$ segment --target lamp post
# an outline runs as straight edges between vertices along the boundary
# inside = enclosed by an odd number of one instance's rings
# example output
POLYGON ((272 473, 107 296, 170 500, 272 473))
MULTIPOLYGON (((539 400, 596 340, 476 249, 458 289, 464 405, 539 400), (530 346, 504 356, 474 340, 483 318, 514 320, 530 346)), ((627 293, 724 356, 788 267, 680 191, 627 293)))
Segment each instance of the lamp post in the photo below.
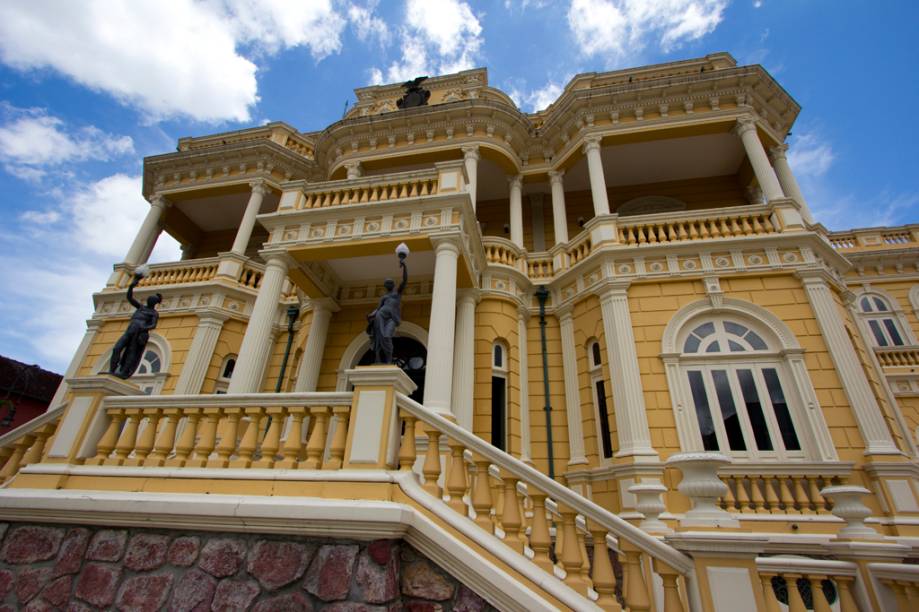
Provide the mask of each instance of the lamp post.
POLYGON ((288 327, 287 331, 288 335, 285 351, 282 362, 278 379, 276 385, 275 392, 279 393, 281 390, 292 346, 294 326, 299 316, 299 309, 297 305, 292 305, 287 308, 288 323, 288 327))
POLYGON ((548 464, 549 477, 554 479, 554 451, 553 447, 550 391, 548 369, 548 361, 546 328, 545 307, 549 294, 545 286, 541 285, 535 293, 535 295, 539 303, 539 320, 541 339, 542 358, 543 370, 544 404, 545 417, 547 434, 548 458, 548 464))

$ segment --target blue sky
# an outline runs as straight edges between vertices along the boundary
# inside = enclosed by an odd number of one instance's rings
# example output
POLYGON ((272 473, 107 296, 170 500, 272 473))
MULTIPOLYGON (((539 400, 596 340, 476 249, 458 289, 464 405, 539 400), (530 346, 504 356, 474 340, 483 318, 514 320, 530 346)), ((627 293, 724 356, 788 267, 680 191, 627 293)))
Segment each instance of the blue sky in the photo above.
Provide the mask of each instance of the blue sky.
MULTIPOLYGON (((103 286, 113 263, 123 258, 147 207, 139 192, 143 157, 175 150, 177 139, 282 120, 304 131, 317 130, 340 118, 356 87, 481 66, 488 67, 490 84, 506 91, 528 112, 546 107, 573 75, 699 56, 716 51, 730 51, 741 64, 762 63, 803 107, 790 139, 790 162, 818 219, 832 229, 919 222, 919 195, 914 148, 919 132, 912 117, 919 100, 917 25, 919 5, 907 1, 651 0, 493 1, 429 0, 162 0, 88 1, 6 0, 0 4, 0 198, 4 220, 0 228, 0 354, 63 372, 92 312, 91 293, 103 286)), ((178 259, 178 246, 170 239, 160 239, 153 260, 178 259)))

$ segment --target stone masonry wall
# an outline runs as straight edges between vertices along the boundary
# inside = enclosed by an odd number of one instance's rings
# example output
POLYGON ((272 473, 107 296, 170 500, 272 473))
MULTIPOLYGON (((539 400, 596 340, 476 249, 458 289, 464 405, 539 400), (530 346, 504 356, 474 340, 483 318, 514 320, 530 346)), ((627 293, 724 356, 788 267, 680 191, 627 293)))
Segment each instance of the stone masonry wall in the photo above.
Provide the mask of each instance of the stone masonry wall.
POLYGON ((368 542, 257 534, 129 529, 11 523, 0 523, 0 610, 84 612, 94 610, 194 612, 252 610, 256 612, 394 612, 402 609, 414 612, 478 612, 493 610, 485 601, 403 541, 383 540, 368 542))

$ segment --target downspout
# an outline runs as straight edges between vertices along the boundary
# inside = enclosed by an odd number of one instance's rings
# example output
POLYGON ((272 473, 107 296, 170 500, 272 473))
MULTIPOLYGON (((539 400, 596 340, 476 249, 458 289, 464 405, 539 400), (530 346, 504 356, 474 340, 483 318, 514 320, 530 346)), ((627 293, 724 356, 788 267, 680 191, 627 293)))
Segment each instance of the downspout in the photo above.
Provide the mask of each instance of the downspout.
POLYGON ((292 347, 294 326, 299 315, 299 309, 296 305, 292 305, 287 308, 288 324, 287 332, 288 336, 285 351, 281 365, 279 376, 276 384, 275 393, 280 393, 285 375, 290 353, 292 347))
POLYGON ((552 434, 552 427, 550 393, 548 366, 548 359, 546 329, 545 306, 549 293, 545 286, 543 285, 536 291, 535 295, 539 303, 539 318, 543 372, 544 404, 547 437, 548 453, 548 474, 551 479, 555 480, 554 467, 554 448, 552 434))

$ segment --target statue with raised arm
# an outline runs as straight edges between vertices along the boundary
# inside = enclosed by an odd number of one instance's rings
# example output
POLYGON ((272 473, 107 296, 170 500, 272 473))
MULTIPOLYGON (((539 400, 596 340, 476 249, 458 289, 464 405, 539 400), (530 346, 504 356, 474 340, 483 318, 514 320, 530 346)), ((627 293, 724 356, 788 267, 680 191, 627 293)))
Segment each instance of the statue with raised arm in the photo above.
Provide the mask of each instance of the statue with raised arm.
POLYGON ((128 379, 136 370, 139 365, 149 338, 149 332, 156 327, 158 320, 158 313, 155 308, 162 300, 162 295, 158 293, 147 298, 145 305, 136 300, 133 295, 133 291, 144 275, 143 269, 139 269, 135 274, 127 290, 127 299, 136 309, 132 316, 127 329, 113 347, 109 372, 113 375, 123 379, 128 379))
POLYGON ((408 247, 403 243, 397 247, 396 252, 399 258, 399 265, 402 270, 402 281, 396 289, 393 279, 385 279, 384 284, 386 292, 382 297, 377 308, 367 315, 368 323, 367 332, 371 340, 371 345, 374 352, 374 364, 393 364, 393 338, 397 328, 401 321, 401 297, 407 283, 408 277, 405 259, 409 252, 408 247))

